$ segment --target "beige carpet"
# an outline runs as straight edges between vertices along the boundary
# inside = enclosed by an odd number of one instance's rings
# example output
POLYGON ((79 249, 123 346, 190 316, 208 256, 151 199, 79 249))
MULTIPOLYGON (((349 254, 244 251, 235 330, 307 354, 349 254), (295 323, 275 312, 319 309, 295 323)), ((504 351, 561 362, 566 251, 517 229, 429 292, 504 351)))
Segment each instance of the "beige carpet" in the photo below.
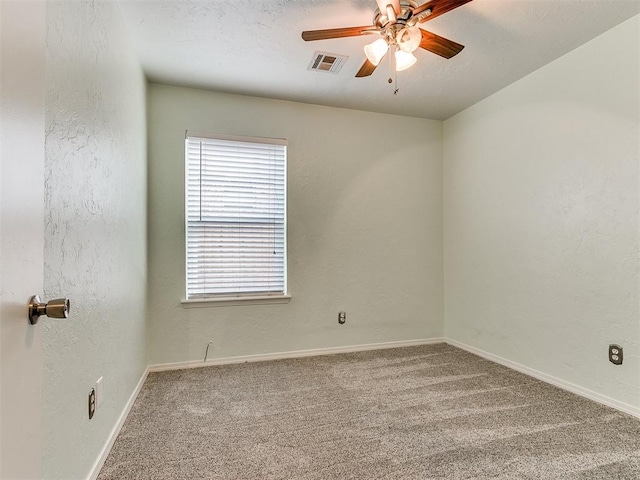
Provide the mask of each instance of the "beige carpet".
POLYGON ((99 480, 156 479, 555 479, 640 479, 640 420, 618 412, 450 346, 443 344, 298 359, 182 370, 150 374, 99 476, 99 480))

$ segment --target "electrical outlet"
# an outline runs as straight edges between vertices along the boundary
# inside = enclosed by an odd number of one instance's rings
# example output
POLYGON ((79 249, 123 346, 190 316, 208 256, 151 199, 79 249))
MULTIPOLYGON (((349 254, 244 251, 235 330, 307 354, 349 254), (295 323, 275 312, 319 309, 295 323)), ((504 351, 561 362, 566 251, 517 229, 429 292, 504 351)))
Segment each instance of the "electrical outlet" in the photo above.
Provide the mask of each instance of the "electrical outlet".
POLYGON ((338 313, 338 323, 340 324, 344 324, 346 321, 346 312, 342 311, 338 313))
POLYGON ((89 419, 92 419, 94 415, 96 407, 96 395, 95 390, 96 389, 92 388, 89 394, 88 399, 88 411, 89 419))
POLYGON ((609 347, 609 361, 616 365, 621 365, 623 362, 623 349, 620 345, 610 344, 609 347))

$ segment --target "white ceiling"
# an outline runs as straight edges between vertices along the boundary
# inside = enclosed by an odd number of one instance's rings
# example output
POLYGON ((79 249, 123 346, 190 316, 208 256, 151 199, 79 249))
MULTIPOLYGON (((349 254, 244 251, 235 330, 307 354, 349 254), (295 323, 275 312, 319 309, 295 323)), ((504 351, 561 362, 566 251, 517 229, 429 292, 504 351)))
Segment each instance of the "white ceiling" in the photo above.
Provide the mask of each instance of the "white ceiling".
MULTIPOLYGON (((464 45, 465 49, 450 61, 420 49, 416 54, 419 63, 398 75, 399 92, 396 96, 387 81, 390 71, 384 60, 372 76, 364 78, 353 77, 364 61, 363 46, 376 37, 366 36, 308 42, 301 40, 301 31, 307 30, 367 25, 372 23, 376 0, 169 0, 165 1, 119 0, 140 60, 149 79, 154 82, 203 88, 226 92, 435 119, 446 119, 640 12, 640 0, 475 0, 420 26, 464 45), (348 55, 349 59, 338 74, 306 70, 316 50, 348 55)), ((620 48, 637 49, 637 46, 621 45, 620 48)))

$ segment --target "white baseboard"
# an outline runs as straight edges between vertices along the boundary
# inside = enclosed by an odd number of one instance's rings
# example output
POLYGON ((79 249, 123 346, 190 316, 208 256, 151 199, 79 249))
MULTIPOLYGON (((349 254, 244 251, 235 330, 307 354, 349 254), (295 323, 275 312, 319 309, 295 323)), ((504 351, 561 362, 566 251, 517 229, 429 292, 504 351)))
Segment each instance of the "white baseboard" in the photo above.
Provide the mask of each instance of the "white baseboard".
POLYGON ((452 339, 446 338, 445 342, 451 345, 512 369, 520 372, 570 392, 618 410, 633 416, 640 418, 640 408, 624 403, 601 394, 555 377, 526 366, 487 352, 452 339))
POLYGON ((194 361, 170 363, 158 364, 149 366, 149 372, 156 372, 219 365, 264 361, 326 355, 372 350, 404 347, 422 345, 441 343, 446 342, 442 336, 437 338, 421 339, 357 345, 324 348, 252 355, 217 358, 213 358, 205 362, 201 361, 194 361))
POLYGON ((98 458, 91 469, 88 480, 96 480, 108 456, 115 441, 118 436, 123 425, 149 373, 149 367, 147 367, 143 373, 133 392, 130 396, 126 404, 110 434, 98 458))

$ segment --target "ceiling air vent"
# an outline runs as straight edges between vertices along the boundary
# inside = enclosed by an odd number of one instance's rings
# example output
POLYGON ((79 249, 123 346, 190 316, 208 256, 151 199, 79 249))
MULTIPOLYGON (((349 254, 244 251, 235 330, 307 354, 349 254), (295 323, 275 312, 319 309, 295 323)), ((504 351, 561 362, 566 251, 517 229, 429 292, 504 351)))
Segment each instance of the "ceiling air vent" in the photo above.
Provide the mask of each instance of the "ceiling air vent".
POLYGON ((348 56, 340 55, 326 52, 316 51, 308 67, 309 70, 321 71, 324 72, 337 74, 341 69, 348 58, 348 56))

